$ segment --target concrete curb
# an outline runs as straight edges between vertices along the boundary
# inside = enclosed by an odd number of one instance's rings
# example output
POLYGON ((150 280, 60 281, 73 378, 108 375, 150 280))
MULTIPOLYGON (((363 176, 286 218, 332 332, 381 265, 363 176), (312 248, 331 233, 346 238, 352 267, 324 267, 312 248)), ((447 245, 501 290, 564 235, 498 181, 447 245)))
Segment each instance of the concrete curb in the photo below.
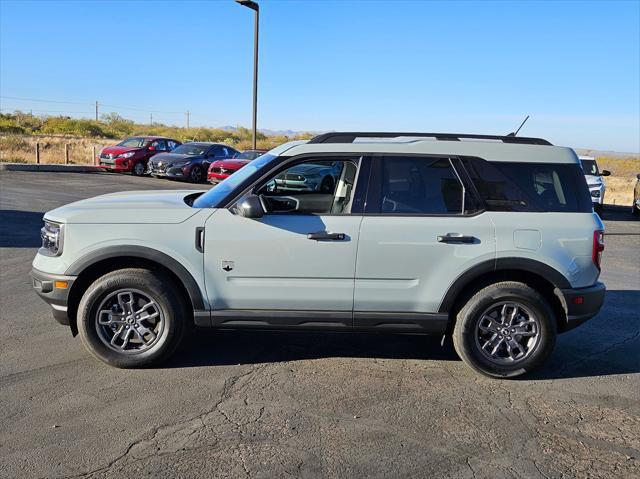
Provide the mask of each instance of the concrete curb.
POLYGON ((85 165, 72 165, 50 164, 38 164, 16 163, 0 163, 0 171, 19 171, 42 172, 75 172, 79 173, 100 172, 104 171, 104 170, 95 166, 85 165))

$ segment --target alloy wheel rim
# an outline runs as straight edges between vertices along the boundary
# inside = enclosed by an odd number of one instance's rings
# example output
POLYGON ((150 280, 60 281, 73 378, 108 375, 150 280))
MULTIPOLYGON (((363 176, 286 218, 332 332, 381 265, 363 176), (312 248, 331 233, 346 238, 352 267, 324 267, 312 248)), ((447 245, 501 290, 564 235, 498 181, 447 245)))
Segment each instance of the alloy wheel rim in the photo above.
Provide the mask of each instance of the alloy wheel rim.
POLYGON ((141 175, 144 173, 144 165, 143 167, 142 163, 136 163, 135 167, 136 174, 141 175))
POLYGON ((198 168, 194 168, 191 173, 192 179, 195 182, 200 182, 202 178, 202 174, 200 169, 198 168))
POLYGON ((512 301, 506 301, 493 304, 480 315, 480 319, 476 324, 474 336, 477 348, 484 357, 493 363, 503 365, 513 365, 523 361, 532 355, 540 342, 541 332, 541 326, 538 318, 531 309, 521 303, 512 301))
POLYGON ((159 341, 165 326, 165 320, 161 309, 156 301, 146 293, 133 289, 122 289, 109 294, 101 303, 97 310, 95 318, 95 324, 98 335, 102 343, 112 350, 122 354, 137 354, 153 348, 159 341))

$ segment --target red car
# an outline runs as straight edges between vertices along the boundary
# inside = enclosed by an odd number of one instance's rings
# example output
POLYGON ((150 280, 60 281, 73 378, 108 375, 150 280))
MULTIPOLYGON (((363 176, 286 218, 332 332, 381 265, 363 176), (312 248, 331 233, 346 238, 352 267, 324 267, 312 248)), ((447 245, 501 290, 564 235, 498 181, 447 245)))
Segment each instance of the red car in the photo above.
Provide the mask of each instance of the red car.
POLYGON ((181 144, 179 141, 163 137, 149 136, 142 137, 132 137, 126 139, 114 146, 106 147, 103 149, 97 158, 98 166, 106 170, 116 172, 130 172, 136 176, 142 176, 146 171, 149 158, 158 153, 165 152, 169 152, 181 144))
POLYGON ((258 157, 267 152, 267 150, 246 150, 230 159, 215 161, 209 167, 207 175, 207 179, 211 184, 216 184, 222 181, 240 169, 248 163, 258 157))

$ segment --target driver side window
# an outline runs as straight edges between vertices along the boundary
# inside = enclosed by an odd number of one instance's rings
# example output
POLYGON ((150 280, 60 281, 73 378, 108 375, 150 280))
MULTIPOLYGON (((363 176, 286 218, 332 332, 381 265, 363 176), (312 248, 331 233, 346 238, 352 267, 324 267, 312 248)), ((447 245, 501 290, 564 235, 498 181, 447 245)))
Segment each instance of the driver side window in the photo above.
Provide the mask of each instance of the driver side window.
POLYGON ((259 195, 267 214, 350 214, 358 168, 359 159, 352 159, 328 159, 309 160, 296 164, 278 172, 254 190, 255 194, 259 195))

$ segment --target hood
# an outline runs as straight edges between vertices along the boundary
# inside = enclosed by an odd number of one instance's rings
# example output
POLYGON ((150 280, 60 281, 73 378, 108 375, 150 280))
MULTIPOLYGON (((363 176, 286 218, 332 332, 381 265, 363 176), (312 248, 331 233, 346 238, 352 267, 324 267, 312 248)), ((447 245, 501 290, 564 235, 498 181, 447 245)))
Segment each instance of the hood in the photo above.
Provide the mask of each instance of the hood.
POLYGON ((69 224, 175 224, 184 221, 199 211, 185 204, 184 197, 199 192, 195 190, 153 190, 151 191, 134 191, 113 193, 99 196, 75 202, 47 212, 43 217, 51 221, 69 224))
POLYGON ((170 153, 160 153, 153 156, 151 161, 155 164, 157 164, 160 162, 167 165, 175 162, 182 161, 189 161, 200 160, 204 157, 201 155, 193 155, 170 153))
POLYGON ((224 160, 219 160, 213 163, 217 167, 221 167, 227 169, 231 169, 236 170, 241 168, 250 162, 250 160, 236 159, 228 159, 224 160))
POLYGON ((603 184, 603 181, 601 176, 595 175, 585 175, 585 177, 586 181, 589 186, 594 185, 599 185, 603 184))
POLYGON ((127 152, 140 150, 142 148, 136 148, 120 146, 111 146, 103 148, 102 153, 105 154, 110 154, 114 156, 116 156, 127 152))

